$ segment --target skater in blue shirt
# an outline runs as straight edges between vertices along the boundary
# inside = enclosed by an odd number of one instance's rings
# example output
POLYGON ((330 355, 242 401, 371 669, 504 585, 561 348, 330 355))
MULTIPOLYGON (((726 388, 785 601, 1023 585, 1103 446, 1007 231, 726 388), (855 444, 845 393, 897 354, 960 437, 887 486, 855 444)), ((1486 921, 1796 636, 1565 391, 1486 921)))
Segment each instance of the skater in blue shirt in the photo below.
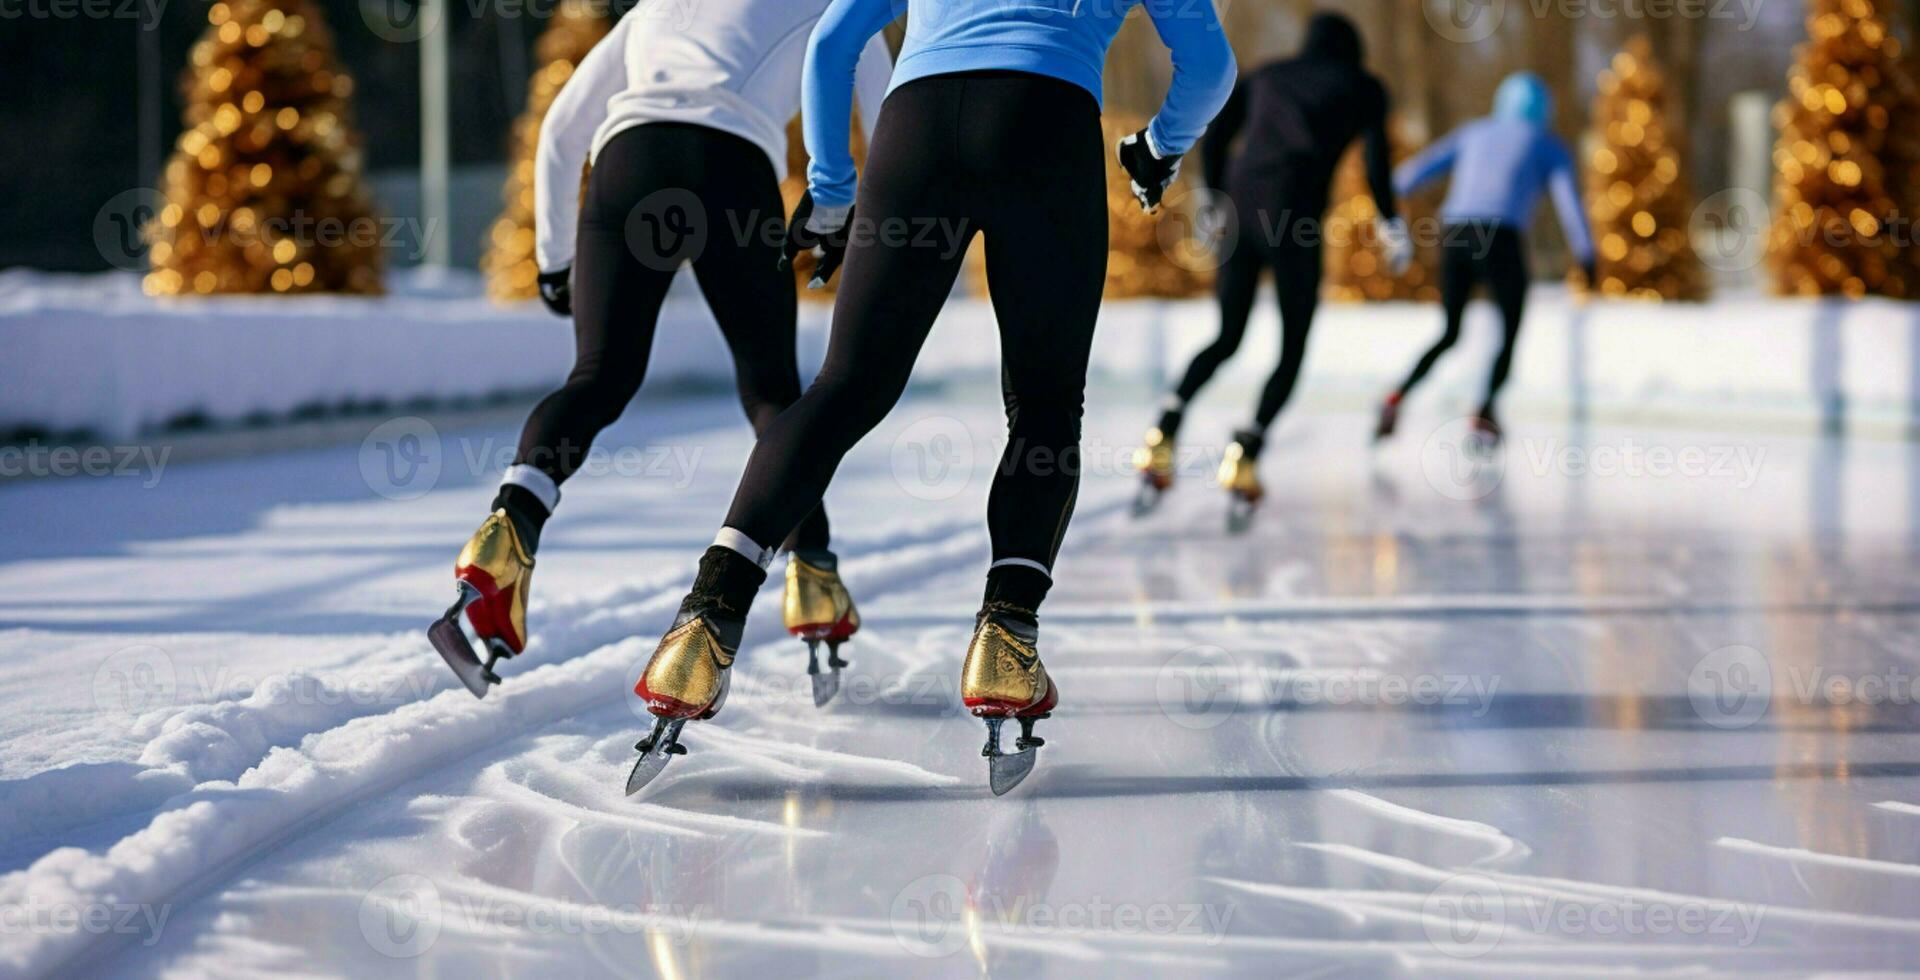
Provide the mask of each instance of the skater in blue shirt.
POLYGON ((1503 318, 1504 335, 1474 427, 1489 444, 1501 436, 1493 405, 1507 378, 1522 318, 1528 283, 1524 238, 1543 192, 1551 195, 1562 230, 1589 283, 1594 282, 1594 251, 1586 217, 1580 201, 1572 157, 1564 143, 1551 131, 1552 95, 1538 76, 1525 71, 1508 76, 1497 90, 1493 115, 1464 124, 1397 169, 1394 178, 1396 192, 1403 196, 1447 174, 1452 178, 1440 213, 1444 228, 1440 282, 1446 330, 1381 407, 1374 438, 1383 440, 1394 432, 1401 402, 1459 337, 1464 311, 1475 285, 1486 282, 1503 318))
MULTIPOLYGON (((904 391, 918 352, 956 279, 973 234, 984 234, 988 278, 1000 335, 1003 395, 1010 437, 987 501, 993 562, 960 682, 963 703, 987 722, 991 788, 1003 793, 1033 765, 1031 724, 1051 710, 1059 694, 1037 656, 1037 615, 1078 490, 1080 422, 1091 341, 1104 283, 1108 221, 1099 100, 1106 50, 1136 0, 834 0, 811 37, 801 94, 810 186, 787 225, 786 256, 816 250, 822 283, 846 262, 823 368, 808 391, 760 436, 721 531, 701 560, 693 588, 635 688, 657 720, 628 784, 643 786, 680 747, 681 726, 719 709, 748 611, 774 549, 817 506, 844 453, 882 420, 904 391), (858 187, 848 147, 849 102, 857 59, 867 40, 904 11, 908 27, 858 187), (1015 752, 1000 752, 998 732, 1009 717, 1022 726, 1015 752)), ((1143 207, 1155 208, 1186 152, 1229 96, 1235 61, 1209 0, 1143 0, 1145 12, 1172 54, 1173 76, 1162 107, 1145 129, 1122 140, 1117 152, 1143 207)))

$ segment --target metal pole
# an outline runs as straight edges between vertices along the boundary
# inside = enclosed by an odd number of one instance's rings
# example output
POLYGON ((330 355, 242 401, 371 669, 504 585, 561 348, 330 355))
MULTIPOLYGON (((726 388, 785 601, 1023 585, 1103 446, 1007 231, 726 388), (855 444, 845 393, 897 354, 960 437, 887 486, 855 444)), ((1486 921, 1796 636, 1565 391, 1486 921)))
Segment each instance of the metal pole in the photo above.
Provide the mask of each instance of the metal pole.
POLYGON ((423 252, 425 265, 442 268, 451 266, 449 92, 449 60, 448 35, 452 26, 446 20, 446 0, 422 0, 421 23, 426 27, 420 42, 421 139, 420 151, 422 228, 426 239, 423 252))
POLYGON ((160 178, 162 91, 160 79, 159 22, 140 26, 136 40, 137 72, 137 158, 139 170, 134 186, 155 186, 160 178))

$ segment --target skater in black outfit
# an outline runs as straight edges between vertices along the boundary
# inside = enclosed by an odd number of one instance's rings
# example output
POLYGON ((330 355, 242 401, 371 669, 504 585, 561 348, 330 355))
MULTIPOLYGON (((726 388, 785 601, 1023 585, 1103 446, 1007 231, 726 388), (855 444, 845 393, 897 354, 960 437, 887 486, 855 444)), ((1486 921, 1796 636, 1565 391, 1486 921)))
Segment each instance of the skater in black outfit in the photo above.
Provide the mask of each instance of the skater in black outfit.
MULTIPOLYGON (((778 185, 786 158, 785 126, 796 110, 807 33, 827 8, 828 0, 709 0, 669 18, 644 7, 631 12, 584 58, 543 119, 536 168, 536 255, 541 298, 556 313, 573 318, 577 359, 567 380, 532 410, 488 517, 456 559, 457 602, 428 632, 436 648, 477 697, 498 681, 491 665, 525 650, 528 591, 541 530, 560 499, 560 486, 582 466, 597 435, 620 416, 643 382, 662 304, 680 267, 689 264, 732 355, 740 399, 757 434, 801 395, 795 346, 796 300, 793 278, 777 268, 782 242, 764 230, 785 212, 778 185), (482 665, 459 621, 462 614, 490 655, 482 665), (579 175, 590 161, 591 170, 582 202, 579 175)), ((824 508, 815 506, 775 540, 788 546, 787 626, 812 646, 824 640, 832 651, 858 628, 858 615, 838 576, 824 508)), ((862 101, 877 110, 892 64, 883 41, 877 38, 857 54, 862 101)))
POLYGON ((1175 441, 1186 405, 1238 349, 1250 316, 1263 269, 1274 273, 1282 329, 1281 358, 1264 388, 1251 424, 1237 432, 1220 472, 1221 484, 1250 506, 1261 494, 1255 462, 1265 433, 1290 398, 1299 375, 1320 290, 1325 215, 1335 169, 1354 139, 1363 138, 1366 172, 1380 217, 1379 232, 1397 272, 1411 256, 1407 233, 1396 212, 1386 131, 1387 95, 1379 80, 1364 70, 1361 38, 1350 20, 1336 13, 1319 13, 1309 23, 1305 42, 1298 56, 1269 64, 1243 77, 1201 145, 1207 186, 1227 201, 1225 207, 1207 206, 1213 224, 1224 220, 1238 227, 1222 247, 1230 250, 1219 269, 1216 289, 1221 321, 1220 337, 1194 357, 1135 459, 1146 481, 1140 507, 1146 510, 1173 481, 1175 441))

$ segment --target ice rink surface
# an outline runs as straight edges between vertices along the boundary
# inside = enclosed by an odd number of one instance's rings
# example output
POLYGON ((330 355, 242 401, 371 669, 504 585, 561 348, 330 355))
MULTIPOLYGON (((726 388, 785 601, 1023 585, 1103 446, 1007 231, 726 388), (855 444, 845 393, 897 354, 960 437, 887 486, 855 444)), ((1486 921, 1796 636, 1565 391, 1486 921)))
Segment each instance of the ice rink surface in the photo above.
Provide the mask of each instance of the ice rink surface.
POLYGON ((1240 398, 1215 398, 1189 422, 1182 482, 1157 513, 1132 521, 1126 455, 1146 420, 1138 392, 1094 393, 1082 500, 1042 621, 1042 651, 1064 694, 1033 776, 1003 799, 987 792, 979 723, 957 710, 956 679, 986 561, 983 496, 1003 436, 990 391, 917 392, 845 462, 829 499, 845 576, 866 615, 837 701, 812 706, 801 645, 779 631, 776 571, 751 623, 727 710, 682 737, 691 750, 637 799, 620 791, 644 723, 629 691, 722 514, 750 440, 729 399, 639 402, 612 434, 600 469, 571 483, 539 557, 530 649, 485 702, 461 690, 420 635, 450 597, 449 561, 482 514, 512 432, 389 427, 358 447, 174 466, 160 475, 0 486, 0 910, 0 976, 1006 976, 1755 975, 1920 971, 1920 532, 1920 454, 1909 444, 1756 432, 1574 427, 1516 416, 1505 452, 1480 460, 1459 451, 1466 424, 1416 399, 1396 441, 1374 452, 1362 416, 1300 413, 1276 428, 1262 468, 1272 494, 1248 535, 1229 538, 1210 474, 1240 398))

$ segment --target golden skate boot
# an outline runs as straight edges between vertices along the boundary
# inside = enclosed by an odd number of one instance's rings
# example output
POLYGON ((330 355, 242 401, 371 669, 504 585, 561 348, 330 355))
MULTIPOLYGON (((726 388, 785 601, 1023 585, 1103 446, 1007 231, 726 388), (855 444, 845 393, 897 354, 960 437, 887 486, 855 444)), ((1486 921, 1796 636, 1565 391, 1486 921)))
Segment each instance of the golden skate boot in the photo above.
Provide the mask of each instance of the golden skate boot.
POLYGON ((526 644, 526 612, 534 559, 504 507, 490 515, 460 552, 454 569, 458 594, 455 602, 428 631, 430 642, 475 697, 484 697, 490 685, 501 682, 493 667, 500 660, 523 652, 526 644), (490 656, 482 664, 460 623, 462 611, 476 638, 484 644, 490 656))
POLYGON ((626 793, 633 794, 650 782, 674 755, 685 754, 686 748, 678 743, 678 735, 687 721, 711 719, 723 705, 730 687, 731 669, 745 623, 683 609, 659 644, 633 689, 657 721, 650 734, 634 746, 641 754, 629 776, 626 793))
POLYGON ((1134 467, 1141 473, 1142 481, 1133 506, 1133 515, 1138 517, 1150 512, 1157 506, 1161 498, 1173 485, 1175 473, 1175 445, 1173 439, 1156 426, 1147 431, 1143 445, 1135 450, 1133 456, 1134 467))
POLYGON ((1240 534, 1250 525, 1254 512, 1264 495, 1257 467, 1257 441, 1243 434, 1227 447, 1217 474, 1217 481, 1231 496, 1227 525, 1229 534, 1240 534))
POLYGON ((814 702, 817 707, 826 704, 838 690, 840 670, 848 664, 838 656, 838 647, 860 629, 860 619, 857 609, 836 568, 813 564, 791 553, 788 558, 784 602, 784 622, 788 632, 805 640, 809 652, 808 673, 812 680, 814 702), (827 669, 822 671, 816 649, 823 641, 828 648, 827 669))
POLYGON ((1035 750, 1045 742, 1032 734, 1035 721, 1048 717, 1058 702, 1058 690, 1037 655, 1037 629, 1017 621, 982 613, 977 625, 962 668, 961 691, 963 704, 988 726, 988 738, 982 753, 989 761, 990 786, 996 796, 1008 792, 1030 773, 1035 762, 1035 750), (1009 717, 1019 722, 1022 731, 1011 754, 1000 751, 1000 729, 1009 717))

